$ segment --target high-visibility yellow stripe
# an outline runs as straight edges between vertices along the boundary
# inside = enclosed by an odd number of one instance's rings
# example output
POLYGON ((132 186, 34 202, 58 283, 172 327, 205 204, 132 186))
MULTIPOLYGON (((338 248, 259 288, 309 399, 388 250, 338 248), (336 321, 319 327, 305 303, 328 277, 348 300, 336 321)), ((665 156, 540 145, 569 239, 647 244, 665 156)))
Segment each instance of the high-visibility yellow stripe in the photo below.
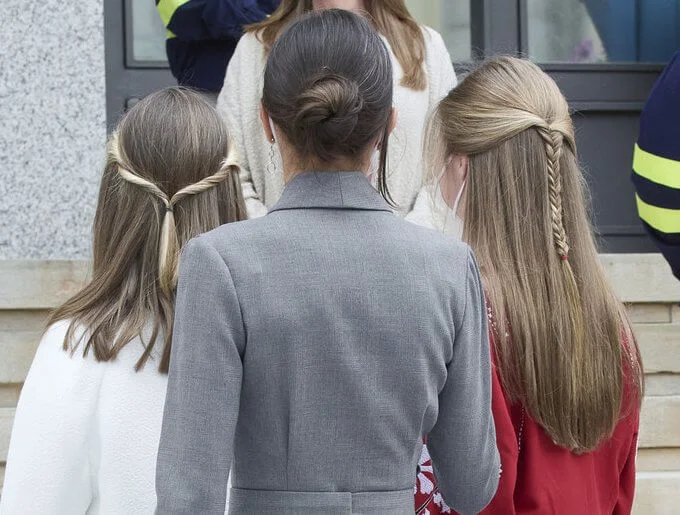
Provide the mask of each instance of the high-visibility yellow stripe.
POLYGON ((661 232, 669 234, 674 233, 680 233, 680 209, 670 209, 653 206, 644 202, 640 197, 636 195, 637 207, 640 218, 653 228, 661 232))
POLYGON ((177 36, 169 30, 167 30, 166 33, 166 39, 176 38, 175 37, 177 36))
POLYGON ((181 6, 190 0, 160 0, 156 6, 162 21, 165 27, 167 27, 172 17, 177 9, 181 6))
POLYGON ((638 175, 663 186, 676 189, 680 189, 680 161, 677 161, 652 154, 643 150, 636 144, 634 151, 633 168, 638 175))

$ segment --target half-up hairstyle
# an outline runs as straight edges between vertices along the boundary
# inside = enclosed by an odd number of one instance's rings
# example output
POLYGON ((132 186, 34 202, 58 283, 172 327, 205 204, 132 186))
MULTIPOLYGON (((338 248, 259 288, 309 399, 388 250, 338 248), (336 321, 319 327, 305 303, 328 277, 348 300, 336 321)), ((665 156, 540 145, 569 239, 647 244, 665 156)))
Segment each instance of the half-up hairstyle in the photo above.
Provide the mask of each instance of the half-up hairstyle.
POLYGON ((437 107, 429 126, 425 153, 432 180, 450 156, 460 154, 469 156, 463 239, 475 250, 498 330, 494 337, 498 369, 506 392, 511 400, 520 402, 557 444, 580 454, 594 449, 612 434, 619 419, 632 408, 623 404, 624 399, 641 400, 643 384, 642 365, 625 309, 616 297, 600 263, 587 208, 586 185, 577 160, 574 131, 566 100, 553 80, 530 61, 507 57, 492 58, 470 73, 437 107))
POLYGON ((300 157, 310 161, 330 162, 339 158, 356 158, 358 164, 369 146, 380 140, 380 164, 378 172, 378 189, 387 201, 393 203, 387 187, 386 168, 389 126, 393 98, 392 69, 387 49, 378 34, 364 18, 346 10, 331 9, 312 12, 293 23, 281 35, 272 48, 265 67, 262 104, 275 124, 281 129, 300 157))
POLYGON ((135 368, 139 371, 153 355, 157 340, 162 339, 163 345, 158 361, 158 369, 164 373, 168 370, 179 253, 190 238, 226 223, 246 219, 235 156, 230 156, 227 129, 213 108, 197 94, 182 88, 173 87, 149 95, 125 114, 108 142, 107 160, 102 179, 94 224, 92 279, 82 290, 53 312, 48 325, 67 319, 70 325, 64 340, 64 349, 74 352, 81 346, 85 356, 91 351, 97 361, 113 360, 121 349, 137 336, 145 345, 135 368))
MULTIPOLYGON (((409 12, 403 0, 365 0, 366 13, 371 20, 375 29, 384 36, 391 48, 404 73, 401 81, 401 85, 417 91, 424 90, 427 84, 427 78, 424 66, 426 54, 425 38, 422 28, 409 12)), ((246 27, 246 31, 255 33, 265 47, 266 53, 270 51, 276 39, 288 24, 313 10, 313 0, 282 0, 279 8, 263 21, 246 27)))

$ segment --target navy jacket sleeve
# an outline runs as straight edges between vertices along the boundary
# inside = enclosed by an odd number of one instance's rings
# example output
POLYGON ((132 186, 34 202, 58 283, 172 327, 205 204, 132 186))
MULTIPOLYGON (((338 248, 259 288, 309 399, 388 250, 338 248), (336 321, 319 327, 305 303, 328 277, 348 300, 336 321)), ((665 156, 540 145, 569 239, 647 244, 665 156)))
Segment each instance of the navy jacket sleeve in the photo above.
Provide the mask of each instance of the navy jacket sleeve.
POLYGON ((680 280, 680 140, 678 136, 680 132, 680 51, 672 59, 654 86, 641 114, 639 138, 634 150, 633 171, 633 180, 636 190, 636 201, 639 215, 647 231, 669 263, 676 277, 680 280))

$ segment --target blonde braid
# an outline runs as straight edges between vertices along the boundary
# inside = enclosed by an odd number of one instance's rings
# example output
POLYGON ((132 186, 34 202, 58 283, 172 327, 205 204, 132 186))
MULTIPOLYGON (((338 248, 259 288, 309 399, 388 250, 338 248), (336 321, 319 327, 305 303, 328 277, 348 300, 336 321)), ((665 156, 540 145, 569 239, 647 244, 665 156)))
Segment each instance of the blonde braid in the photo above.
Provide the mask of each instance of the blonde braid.
POLYGON ((155 184, 132 171, 120 144, 117 133, 114 133, 111 138, 108 151, 109 161, 117 164, 117 171, 121 178, 149 192, 161 200, 165 207, 165 213, 162 224, 159 246, 159 281, 162 291, 169 295, 173 293, 177 284, 178 275, 179 245, 173 207, 183 198, 201 193, 217 185, 225 180, 233 173, 238 173, 237 159, 231 153, 222 163, 218 172, 195 183, 182 188, 170 198, 155 184))
POLYGON ((547 159, 549 205, 553 238, 559 257, 565 261, 568 259, 569 249, 564 223, 563 215, 562 194, 562 179, 560 171, 560 158, 562 154, 563 137, 561 133, 552 129, 548 126, 547 128, 539 127, 538 131, 544 142, 547 159))
MULTIPOLYGON (((565 295, 570 307, 573 340, 575 344, 573 357, 574 361, 574 373, 578 373, 583 367, 583 358, 585 354, 584 339, 585 329, 580 291, 569 258, 570 249, 564 223, 564 211, 562 201, 562 179, 560 167, 560 161, 563 151, 564 135, 561 131, 549 126, 547 128, 539 127, 538 131, 545 144, 545 149, 547 158, 549 206, 554 243, 561 261, 564 280, 565 295)), ((572 386, 572 393, 577 393, 579 381, 573 381, 572 386)), ((575 396, 575 402, 581 402, 575 396)), ((572 142, 568 137, 567 141, 572 142)))

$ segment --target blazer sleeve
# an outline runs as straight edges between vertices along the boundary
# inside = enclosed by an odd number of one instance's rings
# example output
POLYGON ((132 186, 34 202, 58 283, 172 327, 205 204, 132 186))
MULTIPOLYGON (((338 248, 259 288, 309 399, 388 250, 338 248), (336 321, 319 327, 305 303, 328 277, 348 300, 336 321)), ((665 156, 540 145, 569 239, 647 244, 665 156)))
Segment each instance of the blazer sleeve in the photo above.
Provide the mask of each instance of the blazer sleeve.
POLYGON ((23 387, 15 415, 8 453, 6 471, 0 504, 0 511, 3 515, 20 514, 86 514, 93 497, 92 484, 97 482, 90 464, 90 445, 96 426, 95 416, 101 382, 101 365, 92 360, 82 358, 82 347, 73 355, 63 350, 63 341, 68 322, 58 322, 47 331, 40 344, 23 387))
POLYGON ((253 181, 251 166, 248 162, 246 148, 247 125, 244 115, 244 99, 253 94, 251 88, 255 88, 258 83, 255 76, 254 67, 259 70, 258 66, 254 63, 255 51, 260 49, 260 44, 247 34, 238 43, 233 56, 228 65, 223 88, 218 96, 217 109, 226 123, 231 140, 239 157, 240 170, 239 175, 243 194, 249 218, 254 218, 267 214, 267 209, 253 181))
POLYGON ((455 337, 450 361, 447 365, 447 378, 439 397, 439 412, 437 422, 427 438, 427 443, 432 459, 437 483, 446 502, 451 508, 463 514, 478 513, 490 502, 497 489, 500 467, 492 412, 490 355, 485 304, 478 267, 469 248, 464 309, 459 326, 455 327, 455 337))
POLYGON ((240 307, 230 272, 222 258, 211 245, 200 237, 189 242, 181 257, 168 385, 158 456, 156 481, 157 505, 156 513, 165 515, 190 513, 223 514, 225 510, 228 479, 232 456, 233 442, 239 407, 245 337, 240 307))

